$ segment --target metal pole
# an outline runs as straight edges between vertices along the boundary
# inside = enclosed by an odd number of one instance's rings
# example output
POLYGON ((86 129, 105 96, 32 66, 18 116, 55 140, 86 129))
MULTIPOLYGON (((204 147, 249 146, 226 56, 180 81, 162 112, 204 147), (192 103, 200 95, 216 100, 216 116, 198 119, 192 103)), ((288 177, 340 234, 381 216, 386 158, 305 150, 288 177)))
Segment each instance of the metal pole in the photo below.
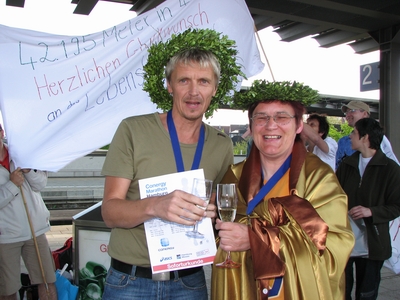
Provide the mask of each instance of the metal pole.
POLYGON ((272 69, 269 63, 269 61, 265 52, 260 38, 256 27, 254 24, 254 29, 260 45, 266 61, 272 77, 273 81, 275 81, 274 75, 273 74, 272 69))

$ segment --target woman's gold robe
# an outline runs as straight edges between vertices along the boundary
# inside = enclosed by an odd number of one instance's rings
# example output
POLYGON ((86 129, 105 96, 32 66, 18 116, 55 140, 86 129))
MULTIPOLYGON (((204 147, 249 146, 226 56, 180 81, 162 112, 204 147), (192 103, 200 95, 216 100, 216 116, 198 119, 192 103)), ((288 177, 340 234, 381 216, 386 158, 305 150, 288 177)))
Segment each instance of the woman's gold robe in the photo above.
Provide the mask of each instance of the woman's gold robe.
MULTIPOLYGON (((232 166, 225 175, 223 182, 237 183, 239 191, 239 202, 235 221, 249 225, 249 232, 252 249, 241 252, 231 252, 231 258, 243 265, 237 269, 225 269, 217 268, 213 264, 211 293, 214 300, 251 299, 268 299, 268 294, 264 293, 265 287, 273 283, 273 279, 283 274, 284 299, 293 300, 301 299, 306 300, 343 300, 345 284, 344 279, 344 269, 354 244, 354 237, 347 217, 347 198, 331 168, 314 155, 306 152, 304 147, 298 140, 293 148, 288 181, 289 185, 287 191, 291 191, 289 198, 284 195, 271 195, 272 190, 262 202, 258 204, 251 215, 246 215, 247 202, 254 198, 262 185, 261 168, 258 149, 254 145, 247 161, 232 166), (254 238, 256 230, 261 238, 254 238)), ((219 248, 214 263, 223 261, 227 254, 219 248)))

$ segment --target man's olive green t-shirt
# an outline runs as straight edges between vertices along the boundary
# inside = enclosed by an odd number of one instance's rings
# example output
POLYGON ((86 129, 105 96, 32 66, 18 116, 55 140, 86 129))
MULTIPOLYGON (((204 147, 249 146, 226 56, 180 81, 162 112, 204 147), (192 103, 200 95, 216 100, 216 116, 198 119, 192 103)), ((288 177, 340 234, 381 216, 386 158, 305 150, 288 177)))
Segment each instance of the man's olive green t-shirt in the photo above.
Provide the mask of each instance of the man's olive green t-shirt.
MULTIPOLYGON (((135 201, 147 201, 140 199, 138 180, 177 172, 175 160, 170 138, 168 131, 164 128, 157 113, 132 117, 122 121, 118 128, 110 145, 102 171, 103 175, 130 179, 131 183, 125 198, 135 201)), ((204 170, 205 178, 214 180, 214 186, 221 180, 228 168, 233 162, 233 148, 231 139, 225 134, 205 124, 205 141, 199 168, 204 170)), ((117 228, 112 228, 108 249, 109 255, 114 258, 127 263, 145 267, 149 267, 150 263, 143 223, 131 229, 117 228)), ((196 150, 197 144, 180 144, 185 170, 190 170, 196 150)))

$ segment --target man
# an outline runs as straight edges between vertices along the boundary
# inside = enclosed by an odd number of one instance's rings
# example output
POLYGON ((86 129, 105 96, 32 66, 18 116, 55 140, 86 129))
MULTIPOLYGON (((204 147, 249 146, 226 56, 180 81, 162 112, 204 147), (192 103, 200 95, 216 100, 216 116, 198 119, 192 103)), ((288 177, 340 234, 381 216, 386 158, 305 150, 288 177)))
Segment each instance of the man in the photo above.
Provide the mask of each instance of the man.
POLYGON ((111 257, 111 264, 104 290, 103 299, 164 299, 172 297, 176 299, 208 299, 204 272, 201 266, 178 271, 152 275, 143 222, 155 218, 184 225, 192 226, 204 217, 215 218, 216 210, 213 199, 204 211, 204 201, 194 195, 178 190, 163 196, 149 197, 141 201, 137 180, 191 169, 204 169, 205 178, 214 180, 214 185, 220 182, 229 165, 233 163, 233 146, 228 136, 204 124, 202 118, 216 92, 220 75, 220 67, 215 55, 208 51, 192 49, 180 52, 170 59, 166 67, 167 88, 173 99, 172 110, 167 113, 131 117, 122 121, 111 143, 103 169, 103 173, 106 177, 102 207, 102 215, 105 222, 112 229, 108 251, 111 257), (181 159, 185 170, 180 170, 176 163, 181 159), (203 150, 200 159, 195 154, 197 149, 203 150))
MULTIPOLYGON (((369 106, 365 103, 361 101, 350 101, 348 104, 343 106, 342 111, 344 114, 349 126, 353 127, 356 122, 362 118, 370 118, 370 110, 369 106)), ((350 136, 345 136, 338 140, 338 149, 336 155, 336 169, 344 158, 351 155, 355 152, 351 147, 350 136)), ((381 145, 382 150, 385 155, 399 164, 399 162, 393 151, 390 143, 386 136, 383 136, 383 139, 381 145)))
POLYGON ((50 214, 43 201, 40 192, 47 184, 47 173, 37 170, 16 168, 9 154, 7 147, 3 142, 4 136, 4 130, 0 124, 0 300, 14 300, 19 299, 17 292, 21 287, 20 274, 21 256, 22 256, 32 284, 39 284, 38 290, 40 299, 58 299, 55 284, 55 272, 53 260, 45 234, 50 228, 49 220, 50 214), (30 225, 33 226, 43 268, 40 266, 30 225), (31 224, 28 219, 26 209, 27 209, 31 220, 31 224), (43 280, 43 271, 48 289, 43 280))
POLYGON ((322 116, 317 114, 312 114, 308 117, 306 125, 305 123, 301 135, 302 139, 306 142, 308 151, 313 153, 319 157, 323 161, 329 165, 335 172, 335 163, 336 153, 338 146, 336 141, 330 137, 328 137, 329 129, 329 123, 326 116, 322 116))
POLYGON ((389 232, 389 222, 400 215, 400 167, 383 153, 380 147, 383 136, 383 130, 377 121, 370 118, 363 118, 355 123, 354 130, 350 135, 352 149, 357 151, 341 163, 337 171, 337 177, 348 197, 349 217, 353 220, 352 225, 354 232, 365 232, 366 242, 365 252, 361 251, 360 246, 365 244, 365 239, 356 239, 355 249, 360 249, 356 254, 353 250, 346 267, 346 300, 351 300, 351 293, 354 282, 353 269, 353 263, 356 267, 356 284, 355 299, 377 299, 379 286, 381 277, 380 272, 385 260, 391 257, 392 253, 391 240, 389 232))

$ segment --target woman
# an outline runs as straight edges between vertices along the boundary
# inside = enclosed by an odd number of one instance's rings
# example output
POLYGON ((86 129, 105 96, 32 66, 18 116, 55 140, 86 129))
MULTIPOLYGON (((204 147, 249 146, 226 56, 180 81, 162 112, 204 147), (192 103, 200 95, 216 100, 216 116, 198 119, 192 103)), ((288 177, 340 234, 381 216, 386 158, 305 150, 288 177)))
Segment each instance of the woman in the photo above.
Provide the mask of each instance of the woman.
POLYGON ((47 183, 47 172, 38 170, 16 167, 9 153, 7 145, 3 143, 4 131, 0 123, 0 300, 12 300, 19 299, 18 292, 21 288, 20 269, 22 257, 29 274, 30 282, 38 285, 39 299, 57 299, 56 281, 54 263, 45 233, 50 230, 49 218, 50 214, 39 192, 44 189, 47 183), (42 265, 38 263, 37 251, 39 251, 42 265), (32 236, 31 225, 35 233, 35 240, 32 236), (31 219, 27 219, 27 211, 31 219))
POLYGON ((304 112, 304 106, 317 99, 317 92, 299 83, 256 81, 246 94, 236 94, 234 98, 237 107, 248 108, 249 119, 253 140, 253 144, 248 160, 232 166, 225 175, 224 182, 237 182, 239 198, 236 222, 232 223, 217 220, 216 227, 219 232, 219 248, 214 262, 222 261, 228 250, 232 251, 232 259, 243 265, 237 269, 223 269, 213 266, 212 283, 212 299, 219 299, 306 299, 344 299, 344 269, 354 243, 354 238, 347 218, 347 198, 340 186, 332 169, 313 154, 307 152, 299 136, 303 128, 302 116, 304 112))

